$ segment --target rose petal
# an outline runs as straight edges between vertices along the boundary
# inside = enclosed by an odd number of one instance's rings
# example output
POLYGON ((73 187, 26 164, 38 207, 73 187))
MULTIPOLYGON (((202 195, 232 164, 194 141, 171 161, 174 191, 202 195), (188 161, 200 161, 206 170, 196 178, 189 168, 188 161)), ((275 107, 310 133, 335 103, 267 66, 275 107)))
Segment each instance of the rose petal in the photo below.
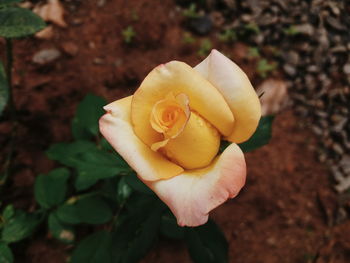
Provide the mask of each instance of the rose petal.
POLYGON ((170 160, 178 164, 185 169, 197 169, 205 167, 211 164, 211 163, 217 154, 220 146, 220 134, 215 128, 196 113, 192 112, 191 116, 185 128, 182 133, 180 133, 178 137, 171 139, 160 147, 160 152, 165 154, 170 160))
POLYGON ((234 116, 235 120, 233 132, 225 139, 236 143, 240 143, 249 139, 256 129, 261 117, 261 107, 259 99, 246 74, 233 62, 217 50, 212 50, 211 54, 194 68, 213 84, 219 91, 222 94, 230 108, 234 116))
POLYGON ((131 117, 135 133, 143 142, 150 146, 154 143, 163 140, 163 135, 157 132, 152 128, 149 120, 154 105, 159 101, 164 99, 169 92, 172 92, 175 96, 181 93, 186 94, 189 98, 190 108, 197 112, 219 130, 222 134, 227 135, 232 133, 234 119, 231 110, 218 90, 191 67, 182 62, 176 61, 172 61, 167 64, 158 66, 149 73, 133 96, 132 104, 131 117))
POLYGON ((152 109, 150 121, 152 128, 158 132, 163 134, 165 138, 175 138, 183 131, 190 116, 189 100, 187 96, 183 93, 179 94, 175 97, 172 93, 169 93, 166 98, 162 100, 157 102, 152 109))
POLYGON ((150 181, 162 179, 170 178, 179 174, 184 170, 181 167, 169 161, 160 154, 153 151, 138 138, 133 131, 133 130, 130 120, 130 112, 132 97, 132 95, 123 99, 111 103, 104 107, 107 112, 100 120, 100 130, 103 135, 110 143, 113 147, 137 173, 142 179, 150 181))
POLYGON ((235 144, 231 144, 222 154, 220 157, 207 168, 183 172, 182 174, 166 180, 161 180, 153 182, 145 182, 169 207, 175 215, 180 226, 196 226, 204 224, 208 219, 208 213, 228 199, 236 196, 245 183, 246 173, 246 166, 244 156, 239 147, 235 144))

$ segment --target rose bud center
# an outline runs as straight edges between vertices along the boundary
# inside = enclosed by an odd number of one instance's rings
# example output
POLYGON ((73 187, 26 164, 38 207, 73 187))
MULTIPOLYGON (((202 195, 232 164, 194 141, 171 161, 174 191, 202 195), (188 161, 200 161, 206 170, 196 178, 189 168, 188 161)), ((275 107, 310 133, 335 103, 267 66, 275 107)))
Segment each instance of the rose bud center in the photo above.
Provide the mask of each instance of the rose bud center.
POLYGON ((197 113, 190 110, 188 95, 181 93, 176 96, 170 92, 164 99, 157 102, 154 106, 152 110, 150 121, 152 128, 163 135, 163 140, 152 145, 152 150, 157 151, 163 154, 169 159, 186 169, 192 169, 201 168, 209 165, 218 152, 220 141, 220 134, 212 125, 197 113))

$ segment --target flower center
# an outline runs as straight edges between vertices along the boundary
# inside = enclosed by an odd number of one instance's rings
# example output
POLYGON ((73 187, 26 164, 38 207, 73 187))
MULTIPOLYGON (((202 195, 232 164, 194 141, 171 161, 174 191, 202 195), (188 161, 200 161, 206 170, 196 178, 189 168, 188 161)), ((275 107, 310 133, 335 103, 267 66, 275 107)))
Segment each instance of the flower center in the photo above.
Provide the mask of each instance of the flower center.
POLYGON ((218 151, 220 143, 220 135, 216 128, 198 114, 190 111, 188 97, 184 94, 179 94, 175 96, 170 92, 166 98, 157 102, 154 106, 152 110, 150 121, 152 128, 158 132, 163 134, 164 140, 152 144, 151 149, 162 153, 169 159, 186 169, 195 169, 204 167, 210 164, 212 160, 216 155, 218 151))
POLYGON ((154 106, 152 110, 150 122, 153 129, 160 133, 163 133, 165 139, 174 138, 180 134, 184 128, 190 116, 189 101, 187 95, 183 94, 179 94, 175 97, 173 93, 169 93, 166 98, 157 102, 154 106))

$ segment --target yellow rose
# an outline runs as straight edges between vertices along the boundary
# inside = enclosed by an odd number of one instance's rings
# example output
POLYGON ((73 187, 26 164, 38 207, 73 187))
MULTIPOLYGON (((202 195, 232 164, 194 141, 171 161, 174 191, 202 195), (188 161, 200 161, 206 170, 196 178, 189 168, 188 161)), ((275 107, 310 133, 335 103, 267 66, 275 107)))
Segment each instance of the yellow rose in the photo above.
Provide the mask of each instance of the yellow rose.
POLYGON ((174 61, 158 66, 150 72, 133 95, 113 102, 104 107, 107 112, 100 120, 100 130, 103 135, 136 172, 139 178, 159 196, 170 207, 180 226, 196 226, 206 223, 210 211, 228 199, 236 196, 245 183, 246 167, 244 156, 237 144, 248 140, 256 129, 261 115, 261 107, 258 97, 246 75, 235 63, 214 49, 207 58, 194 68, 182 62, 174 61), (218 157, 221 138, 233 143, 218 157))

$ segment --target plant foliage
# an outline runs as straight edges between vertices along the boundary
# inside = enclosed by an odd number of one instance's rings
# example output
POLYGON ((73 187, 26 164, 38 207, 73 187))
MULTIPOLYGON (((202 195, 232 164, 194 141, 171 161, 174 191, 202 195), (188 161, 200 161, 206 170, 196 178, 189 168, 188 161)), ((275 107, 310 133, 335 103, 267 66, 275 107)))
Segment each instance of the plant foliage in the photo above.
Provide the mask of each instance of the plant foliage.
MULTIPOLYGON (((104 139, 100 139, 98 131, 98 119, 103 115, 102 106, 106 103, 102 98, 91 95, 87 95, 83 101, 78 105, 72 128, 75 140, 70 142, 60 143, 52 145, 47 152, 49 158, 56 161, 62 165, 48 173, 37 176, 34 189, 36 201, 41 207, 40 212, 29 213, 15 209, 10 205, 5 208, 1 215, 0 262, 13 262, 13 256, 9 244, 20 241, 30 236, 41 222, 45 222, 50 236, 66 244, 74 245, 71 257, 71 263, 96 263, 100 262, 113 263, 135 263, 141 260, 159 238, 183 240, 187 246, 191 257, 195 263, 228 263, 228 248, 227 241, 217 225, 212 220, 202 226, 195 228, 186 228, 178 226, 176 219, 170 211, 146 185, 138 179, 136 175, 125 162, 104 139), (87 235, 80 235, 87 226, 95 231, 87 235), (84 112, 90 113, 84 116, 84 112)), ((249 151, 261 146, 269 141, 271 132, 272 117, 263 117, 260 121, 258 129, 250 140, 240 145, 243 151, 249 151)))
MULTIPOLYGON (((41 30, 45 27, 45 22, 38 16, 31 11, 27 9, 15 7, 7 7, 0 10, 0 36, 6 38, 18 38, 28 36, 33 34, 41 30)), ((5 2, 11 2, 10 0, 5 2)))
MULTIPOLYGON (((242 151, 245 152, 250 152, 259 148, 269 143, 272 133, 272 126, 274 118, 274 116, 263 116, 260 120, 257 128, 255 132, 249 140, 240 144, 238 144, 242 151)), ((230 142, 224 141, 222 141, 220 146, 220 150, 221 152, 225 150, 230 144, 230 142)))

